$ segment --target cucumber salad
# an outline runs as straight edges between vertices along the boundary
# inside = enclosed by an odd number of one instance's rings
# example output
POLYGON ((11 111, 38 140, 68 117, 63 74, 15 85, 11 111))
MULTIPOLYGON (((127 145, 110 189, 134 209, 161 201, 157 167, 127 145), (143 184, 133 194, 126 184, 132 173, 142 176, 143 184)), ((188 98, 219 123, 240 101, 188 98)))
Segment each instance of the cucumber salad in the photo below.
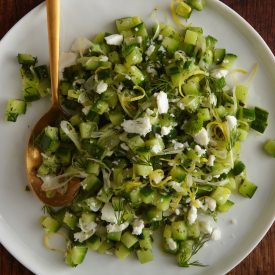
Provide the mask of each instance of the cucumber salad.
MULTIPOLYGON (((162 246, 164 251, 174 255, 178 265, 183 267, 204 265, 192 258, 206 242, 221 239, 221 231, 216 223, 218 216, 234 206, 234 192, 251 199, 258 187, 246 177, 246 166, 240 159, 240 148, 251 128, 263 134, 267 124, 268 112, 258 107, 246 105, 251 75, 233 65, 237 56, 217 46, 217 39, 203 33, 203 28, 190 25, 180 28, 158 22, 151 28, 147 27, 139 16, 116 19, 116 29, 114 33, 100 32, 93 39, 81 38, 76 39, 69 52, 62 54, 60 62, 61 69, 59 90, 61 95, 60 104, 72 114, 69 118, 57 118, 55 124, 47 126, 34 140, 41 153, 43 161, 36 174, 43 181, 42 190, 51 198, 58 192, 66 192, 67 185, 73 179, 79 179, 81 186, 72 204, 58 209, 44 206, 45 214, 40 220, 45 232, 45 245, 52 250, 59 249, 49 242, 52 235, 58 234, 66 239, 65 262, 70 266, 76 266, 83 261, 89 249, 104 254, 113 254, 121 260, 134 253, 142 264, 153 260, 153 235, 156 230, 162 235, 162 246), (243 82, 236 82, 236 76, 241 73, 249 75, 243 82)), ((15 122, 19 114, 24 114, 29 103, 49 94, 50 82, 47 66, 36 66, 37 58, 27 54, 18 54, 18 60, 21 65, 23 99, 14 99, 7 102, 6 119, 15 122)), ((188 18, 193 9, 202 10, 205 1, 185 1, 172 2, 172 15, 178 24, 181 17, 188 18)))

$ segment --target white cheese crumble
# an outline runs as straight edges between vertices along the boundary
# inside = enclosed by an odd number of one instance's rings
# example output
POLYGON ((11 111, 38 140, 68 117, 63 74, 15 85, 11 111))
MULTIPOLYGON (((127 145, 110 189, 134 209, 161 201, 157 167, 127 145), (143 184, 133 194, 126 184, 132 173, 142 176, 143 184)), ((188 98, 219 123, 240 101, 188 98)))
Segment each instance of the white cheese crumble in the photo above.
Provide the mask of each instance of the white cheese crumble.
POLYGON ((202 221, 200 224, 201 231, 206 234, 211 234, 213 229, 212 225, 211 225, 210 221, 202 221))
POLYGON ((211 72, 211 76, 217 79, 219 79, 226 76, 229 72, 228 70, 224 69, 216 69, 211 72))
POLYGON ((141 235, 142 233, 142 231, 144 227, 144 221, 140 219, 135 219, 132 224, 133 228, 132 234, 135 235, 141 235))
POLYGON ((198 144, 203 146, 207 146, 209 142, 209 137, 206 129, 204 128, 202 128, 198 133, 194 135, 194 139, 197 144, 198 142, 198 144))
POLYGON ((184 111, 185 107, 184 103, 180 102, 178 102, 177 105, 182 111, 183 109, 184 111))
POLYGON ((214 166, 214 162, 216 158, 214 155, 210 155, 206 164, 207 165, 211 167, 214 166))
POLYGON ((171 238, 167 238, 166 241, 168 246, 171 251, 175 251, 177 248, 177 243, 171 238))
POLYGON ((117 224, 117 219, 115 213, 115 212, 111 203, 106 203, 101 210, 101 220, 107 221, 107 222, 115 224, 116 222, 117 224))
POLYGON ((99 61, 103 62, 107 62, 108 61, 108 57, 103 55, 99 57, 99 61))
POLYGON ((216 241, 221 239, 221 230, 219 228, 215 228, 212 232, 211 237, 211 239, 216 241))
POLYGON ((210 104, 214 106, 214 108, 217 104, 217 96, 216 98, 215 94, 211 94, 210 97, 210 104))
POLYGON ((184 193, 186 191, 184 187, 182 187, 181 183, 175 181, 171 181, 170 183, 169 181, 169 184, 176 192, 180 193, 184 193))
POLYGON ((73 52, 80 53, 78 54, 83 55, 85 51, 91 47, 92 46, 92 42, 86 38, 84 37, 79 37, 81 38, 77 38, 73 43, 71 47, 71 51, 73 52))
POLYGON ((203 149, 198 145, 195 146, 195 151, 197 152, 199 157, 200 157, 204 154, 206 153, 206 149, 203 149))
POLYGON ((158 173, 156 170, 154 173, 153 172, 151 177, 152 181, 153 181, 157 184, 158 184, 163 180, 164 176, 162 173, 158 173))
POLYGON ((113 34, 111 35, 110 35, 104 38, 105 40, 108 45, 113 45, 118 46, 122 44, 123 40, 123 35, 117 34, 113 34))
POLYGON ((182 149, 185 147, 184 144, 179 142, 175 140, 172 140, 173 145, 175 150, 182 149))
POLYGON ((152 126, 149 118, 147 117, 143 117, 135 120, 124 120, 124 121, 121 125, 126 133, 134 133, 139 134, 143 136, 146 136, 152 130, 152 126))
POLYGON ((169 134, 171 132, 172 128, 172 126, 167 126, 169 127, 163 126, 161 129, 161 136, 165 136, 169 134))
POLYGON ((188 213, 187 219, 188 219, 189 224, 191 224, 195 223, 195 222, 197 218, 197 209, 196 207, 192 205, 188 213))
POLYGON ((216 208, 216 202, 213 198, 209 197, 205 197, 204 202, 205 200, 205 204, 206 210, 209 209, 210 211, 214 211, 216 208))
POLYGON ((108 233, 116 232, 120 232, 126 229, 129 225, 129 223, 127 222, 125 222, 119 225, 117 224, 108 224, 106 227, 108 233))
POLYGON ((237 120, 235 116, 228 115, 227 117, 226 115, 226 119, 228 126, 229 130, 232 131, 237 125, 237 120))
POLYGON ((102 204, 100 201, 93 197, 86 199, 85 201, 87 205, 90 209, 91 210, 94 212, 97 212, 100 208, 102 204))
POLYGON ((155 46, 154 45, 150 45, 148 49, 146 50, 146 54, 147 56, 151 56, 153 53, 155 49, 155 46))
POLYGON ((154 96, 156 96, 158 109, 159 114, 163 114, 167 113, 169 108, 169 104, 168 100, 167 95, 165 92, 161 91, 159 93, 155 93, 154 96))
POLYGON ((177 215, 180 215, 180 210, 177 208, 175 211, 176 216, 177 215))
POLYGON ((146 109, 146 113, 149 117, 150 116, 155 113, 154 112, 154 111, 148 108, 146 109))
POLYGON ((74 233, 74 240, 77 241, 82 242, 86 240, 92 236, 95 233, 97 225, 94 221, 92 221, 88 223, 84 223, 80 217, 79 224, 79 226, 81 230, 80 232, 74 233))
POLYGON ((160 153, 162 151, 162 147, 159 145, 154 145, 151 149, 152 152, 156 154, 160 153))
POLYGON ((100 94, 104 93, 108 88, 108 84, 101 80, 98 84, 96 90, 97 93, 100 94))
POLYGON ((124 143, 121 143, 120 146, 123 150, 128 151, 129 151, 129 147, 124 143))

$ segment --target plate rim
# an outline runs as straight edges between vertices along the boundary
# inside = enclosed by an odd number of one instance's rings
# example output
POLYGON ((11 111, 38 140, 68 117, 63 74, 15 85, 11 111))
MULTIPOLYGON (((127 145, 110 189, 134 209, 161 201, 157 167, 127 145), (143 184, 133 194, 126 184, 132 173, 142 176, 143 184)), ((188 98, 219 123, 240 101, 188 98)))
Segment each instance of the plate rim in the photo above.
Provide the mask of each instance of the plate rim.
MULTIPOLYGON (((275 67, 275 55, 274 55, 264 39, 261 36, 248 21, 246 21, 243 17, 230 7, 221 1, 209 0, 207 4, 213 5, 217 5, 217 7, 220 7, 222 12, 236 20, 240 23, 238 29, 245 29, 247 33, 246 37, 252 37, 260 45, 262 54, 268 57, 275 67)), ((270 218, 268 215, 268 222, 264 223, 255 240, 248 245, 244 252, 240 254, 234 259, 230 261, 226 265, 221 268, 216 270, 218 272, 227 273, 238 265, 251 253, 262 240, 265 236, 273 224, 275 220, 275 208, 274 206, 274 210, 270 212, 270 218)), ((0 234, 0 242, 7 251, 18 261, 24 266, 34 273, 39 274, 41 270, 33 265, 31 261, 29 261, 22 256, 19 249, 20 245, 16 244, 11 245, 9 241, 5 241, 2 234, 0 234)), ((45 11, 45 1, 44 1, 32 9, 16 22, 5 34, 0 41, 0 51, 2 46, 9 37, 18 27, 21 24, 34 14, 41 8, 45 11)), ((5 223, 8 227, 9 225, 3 218, 2 220, 0 214, 0 224, 5 223)), ((275 201, 274 201, 272 205, 275 206, 275 201)))

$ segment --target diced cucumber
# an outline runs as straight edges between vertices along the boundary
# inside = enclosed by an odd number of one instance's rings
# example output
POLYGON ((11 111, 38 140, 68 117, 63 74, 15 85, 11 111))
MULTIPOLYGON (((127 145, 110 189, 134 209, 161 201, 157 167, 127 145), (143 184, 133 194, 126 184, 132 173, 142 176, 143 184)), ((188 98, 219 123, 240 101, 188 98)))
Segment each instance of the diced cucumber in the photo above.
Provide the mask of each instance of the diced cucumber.
POLYGON ((100 180, 96 175, 92 174, 89 174, 81 183, 81 184, 84 190, 88 191, 92 193, 96 193, 102 186, 102 182, 100 180))
POLYGON ((172 238, 175 240, 179 240, 179 241, 188 239, 187 238, 187 234, 188 232, 187 227, 184 221, 174 221, 176 222, 172 222, 171 226, 172 232, 172 238))
POLYGON ((76 227, 78 223, 78 218, 73 214, 67 211, 66 212, 63 219, 63 223, 67 226, 72 230, 74 230, 76 227))
POLYGON ((229 210, 234 204, 234 202, 230 200, 227 200, 224 204, 220 205, 219 204, 217 209, 218 211, 223 213, 229 211, 229 210))
POLYGON ((119 33, 123 31, 129 30, 130 29, 136 26, 142 22, 140 18, 141 17, 135 16, 134 17, 130 17, 122 18, 116 20, 116 26, 119 33))
POLYGON ((46 232, 54 232, 58 231, 61 225, 57 220, 49 216, 45 217, 42 217, 41 221, 41 225, 42 225, 46 232))
POLYGON ((233 54, 232 54, 228 53, 230 54, 225 54, 224 58, 221 64, 221 66, 227 69, 231 68, 235 62, 237 58, 237 55, 233 54))
POLYGON ((43 152, 47 152, 51 153, 56 151, 58 148, 60 144, 58 133, 59 133, 59 129, 56 127, 47 126, 39 136, 35 139, 35 143, 42 151, 43 152))
POLYGON ((26 65, 35 65, 37 62, 37 57, 35 57, 29 54, 19 53, 18 52, 17 59, 19 64, 26 65))
POLYGON ((226 52, 226 50, 222 48, 218 48, 214 50, 214 61, 216 64, 220 64, 223 60, 225 56, 226 52))
POLYGON ((150 222, 158 221, 161 221, 162 219, 162 211, 159 209, 153 206, 151 207, 147 210, 146 216, 147 218, 150 222))
POLYGON ((258 187, 253 183, 250 181, 246 179, 242 182, 242 183, 239 188, 239 192, 242 196, 250 198, 252 198, 256 191, 258 187))
POLYGON ((88 121, 90 122, 81 122, 79 125, 79 129, 81 138, 83 139, 87 139, 91 138, 91 135, 93 132, 98 130, 98 127, 96 123, 94 122, 88 121))
POLYGON ((123 260, 129 256, 131 252, 124 244, 120 243, 119 242, 116 246, 115 251, 115 255, 121 260, 123 260))
POLYGON ((107 235, 107 239, 113 241, 120 241, 122 232, 120 231, 118 232, 109 232, 107 235))
POLYGON ((188 19, 190 17, 192 10, 192 9, 189 5, 184 2, 179 2, 176 8, 176 14, 186 19, 188 19))
POLYGON ((70 246, 66 252, 65 257, 65 263, 69 265, 70 266, 74 267, 82 263, 86 255, 87 251, 88 248, 84 245, 79 245, 78 244, 70 246))
POLYGON ((153 204, 154 201, 156 197, 156 193, 152 188, 148 187, 145 187, 141 189, 140 192, 141 197, 142 201, 146 204, 153 204))
POLYGON ((123 233, 121 237, 121 241, 128 249, 130 248, 138 242, 138 238, 129 232, 127 231, 123 233))
POLYGON ((170 171, 170 175, 172 176, 173 180, 178 181, 176 182, 181 182, 185 179, 186 175, 186 170, 179 166, 174 166, 170 171))
POLYGON ((140 176, 146 177, 147 176, 153 171, 153 167, 150 165, 137 164, 133 164, 133 170, 135 174, 135 175, 140 176))
POLYGON ((224 187, 218 186, 215 191, 212 192, 211 196, 215 201, 216 199, 216 201, 218 205, 222 205, 229 199, 231 192, 228 188, 224 187))
POLYGON ((86 244, 88 248, 95 251, 98 250, 102 243, 101 238, 99 236, 95 235, 92 236, 87 240, 86 244))
POLYGON ((7 121, 15 122, 20 114, 25 114, 26 110, 26 102, 22 100, 16 99, 10 99, 12 100, 8 100, 6 108, 5 116, 7 121))
POLYGON ((184 43, 191 45, 196 45, 198 37, 198 33, 190 30, 187 30, 185 34, 184 43))
POLYGON ((170 54, 174 53, 179 47, 180 43, 179 41, 173 38, 169 37, 165 37, 162 42, 162 44, 167 50, 170 54))
POLYGON ((199 11, 202 11, 204 8, 206 4, 206 0, 187 0, 187 3, 193 8, 199 11))
POLYGON ((267 140, 265 143, 263 149, 264 147, 264 150, 266 153, 274 158, 275 158, 275 140, 269 139, 271 140, 267 140))
POLYGON ((154 259, 153 254, 151 250, 147 250, 141 249, 136 251, 139 262, 142 264, 152 261, 154 259))

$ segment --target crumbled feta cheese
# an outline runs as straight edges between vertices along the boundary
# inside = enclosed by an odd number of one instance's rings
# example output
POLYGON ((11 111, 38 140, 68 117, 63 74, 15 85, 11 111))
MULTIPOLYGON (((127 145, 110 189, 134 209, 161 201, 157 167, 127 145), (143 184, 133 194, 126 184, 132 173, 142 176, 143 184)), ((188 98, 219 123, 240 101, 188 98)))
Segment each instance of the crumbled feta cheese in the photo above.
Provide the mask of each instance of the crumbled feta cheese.
POLYGON ((161 129, 161 136, 165 136, 169 134, 171 132, 172 128, 172 126, 167 126, 169 127, 163 126, 161 129))
POLYGON ((148 65, 146 71, 150 74, 154 76, 158 75, 157 74, 157 72, 155 68, 149 65, 149 67, 148 65))
POLYGON ((118 87, 118 90, 121 91, 124 87, 123 83, 120 83, 118 87))
POLYGON ((103 62, 107 62, 108 61, 108 57, 103 55, 99 57, 99 61, 103 62))
POLYGON ((91 210, 94 212, 97 212, 100 208, 102 204, 100 201, 93 197, 86 199, 85 201, 87 205, 90 209, 91 210))
POLYGON ((232 131, 237 125, 237 120, 235 116, 228 115, 227 117, 226 115, 226 119, 228 126, 229 130, 232 131))
POLYGON ((185 147, 184 144, 179 142, 175 140, 172 140, 172 142, 174 146, 174 148, 175 150, 182 149, 185 147))
POLYGON ((158 50, 158 51, 162 53, 166 53, 166 49, 162 46, 164 45, 161 45, 158 50))
POLYGON ((219 228, 215 228, 212 232, 211 237, 211 239, 216 241, 221 239, 221 232, 219 228))
POLYGON ((159 41, 163 40, 163 35, 159 35, 158 38, 159 41))
POLYGON ((202 128, 198 133, 194 135, 194 141, 203 146, 207 146, 209 142, 209 137, 206 129, 204 128, 202 128))
POLYGON ((154 96, 156 96, 158 109, 159 114, 163 114, 168 112, 169 106, 168 97, 167 99, 167 94, 165 92, 161 91, 159 93, 155 93, 154 96))
POLYGON ((143 136, 146 136, 152 130, 152 126, 149 118, 147 117, 143 117, 135 120, 124 120, 124 121, 121 125, 126 133, 134 133, 139 134, 143 136))
POLYGON ((146 113, 149 117, 150 116, 155 113, 154 112, 154 111, 148 108, 146 109, 146 113))
POLYGON ((146 50, 146 54, 147 56, 151 56, 153 53, 155 49, 155 46, 154 45, 150 45, 148 49, 146 50))
POLYGON ((81 232, 74 233, 74 240, 77 242, 83 242, 91 237, 94 233, 90 232, 86 233, 86 232, 79 231, 81 232))
POLYGON ((228 70, 224 69, 216 69, 211 72, 211 76, 217 79, 219 79, 226 76, 229 72, 228 70))
POLYGON ((71 47, 71 51, 73 52, 80 53, 80 55, 83 55, 85 51, 91 47, 92 46, 92 42, 86 38, 82 37, 78 38, 73 42, 73 43, 71 47))
POLYGON ((97 93, 100 94, 104 93, 108 88, 108 84, 101 80, 98 84, 96 90, 97 93))
POLYGON ((160 153, 162 151, 162 147, 159 145, 154 145, 153 147, 152 145, 151 151, 156 154, 160 153))
POLYGON ((82 108, 82 112, 86 115, 90 112, 91 108, 91 106, 86 106, 82 108))
POLYGON ((197 217, 197 209, 196 207, 192 205, 188 213, 187 219, 188 219, 189 224, 192 224, 196 221, 197 217))
POLYGON ((164 174, 158 171, 155 171, 150 175, 153 182, 157 184, 159 184, 162 180, 164 178, 164 174))
POLYGON ((217 96, 216 98, 215 94, 211 94, 210 97, 210 104, 214 106, 214 108, 217 104, 217 96))
POLYGON ((166 241, 168 246, 171 251, 175 251, 177 248, 177 243, 171 238, 167 238, 166 241))
POLYGON ((106 203, 101 210, 101 220, 102 220, 106 221, 110 223, 115 223, 113 224, 117 223, 117 219, 115 213, 115 212, 111 203, 106 203))
POLYGON ((203 221, 200 223, 201 231, 206 234, 211 234, 213 229, 211 224, 210 221, 203 221))
POLYGON ((87 233, 92 231, 95 232, 96 230, 97 225, 94 221, 88 222, 90 223, 85 223, 82 219, 81 217, 79 220, 79 226, 81 230, 82 231, 87 233))
POLYGON ((125 222, 119 225, 117 224, 108 224, 106 227, 108 233, 116 232, 120 232, 126 229, 129 225, 129 223, 127 222, 125 222))
POLYGON ((211 211, 214 211, 216 208, 216 202, 213 198, 209 197, 205 197, 204 202, 205 200, 205 205, 207 208, 208 209, 211 211))
POLYGON ((188 187, 192 187, 193 183, 193 178, 191 174, 187 174, 186 179, 186 183, 188 187))
POLYGON ((180 215, 180 210, 177 208, 175 211, 176 216, 177 215, 180 215))
POLYGON ((137 42, 140 44, 141 44, 143 40, 142 36, 138 36, 137 38, 137 42))
POLYGON ((216 158, 214 155, 210 155, 206 164, 211 167, 214 166, 214 162, 216 158))
POLYGON ((133 228, 132 234, 135 235, 141 235, 142 233, 142 231, 144 227, 144 221, 140 219, 135 219, 132 224, 133 228))
POLYGON ((107 44, 110 45, 114 45, 118 46, 122 44, 123 40, 123 35, 117 34, 113 34, 111 35, 110 35, 104 38, 107 44))
POLYGON ((183 109, 184 111, 185 107, 184 103, 180 102, 178 102, 177 105, 182 111, 183 109))
POLYGON ((195 151, 197 152, 199 157, 200 157, 204 154, 206 153, 206 149, 203 149, 198 145, 195 146, 195 151))
POLYGON ((175 181, 171 181, 170 183, 169 181, 169 184, 176 192, 181 193, 185 193, 185 191, 186 191, 184 187, 182 187, 181 183, 175 181))
POLYGON ((63 52, 62 54, 61 52, 59 64, 59 69, 60 73, 62 73, 64 69, 65 68, 71 66, 75 64, 78 56, 76 53, 70 52, 63 52))
POLYGON ((129 151, 129 147, 124 143, 121 143, 120 146, 123 150, 128 151, 129 151))

